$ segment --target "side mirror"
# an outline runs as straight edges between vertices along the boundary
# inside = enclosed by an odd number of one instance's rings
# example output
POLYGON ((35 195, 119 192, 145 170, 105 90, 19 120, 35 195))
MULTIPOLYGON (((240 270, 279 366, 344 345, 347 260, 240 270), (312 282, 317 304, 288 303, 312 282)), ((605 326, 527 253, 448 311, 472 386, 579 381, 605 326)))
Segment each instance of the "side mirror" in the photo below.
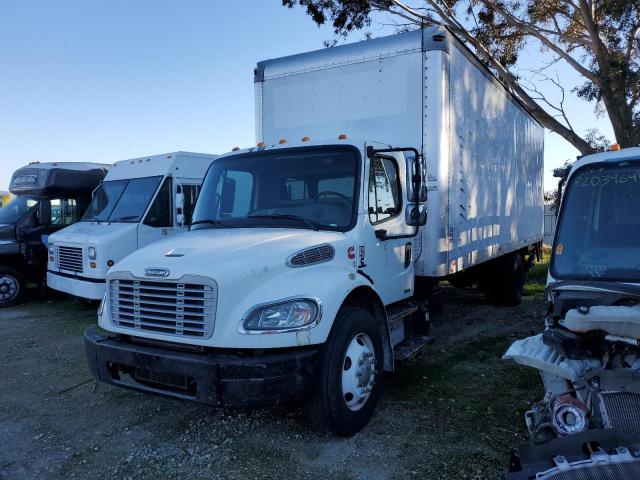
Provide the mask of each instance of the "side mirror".
POLYGON ((184 207, 184 200, 185 202, 184 194, 180 192, 181 193, 176 193, 175 198, 175 208, 178 210, 182 210, 184 207))
POLYGON ((411 226, 420 227, 426 225, 427 221, 427 209, 426 205, 422 204, 408 204, 405 210, 405 221, 407 225, 411 226))

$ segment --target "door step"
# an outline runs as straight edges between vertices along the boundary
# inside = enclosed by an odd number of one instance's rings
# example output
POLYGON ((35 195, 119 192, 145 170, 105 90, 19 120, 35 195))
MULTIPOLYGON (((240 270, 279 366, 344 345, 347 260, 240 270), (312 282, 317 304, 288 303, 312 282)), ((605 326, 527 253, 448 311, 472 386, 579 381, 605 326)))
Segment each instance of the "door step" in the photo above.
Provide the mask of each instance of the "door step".
POLYGON ((396 361, 404 361, 413 357, 425 347, 432 344, 434 339, 429 336, 415 335, 395 346, 393 352, 395 362, 396 361))
POLYGON ((387 313, 388 321, 390 328, 393 328, 393 325, 407 317, 407 316, 412 315, 418 311, 419 307, 418 303, 414 302, 401 303, 403 304, 387 307, 387 313))

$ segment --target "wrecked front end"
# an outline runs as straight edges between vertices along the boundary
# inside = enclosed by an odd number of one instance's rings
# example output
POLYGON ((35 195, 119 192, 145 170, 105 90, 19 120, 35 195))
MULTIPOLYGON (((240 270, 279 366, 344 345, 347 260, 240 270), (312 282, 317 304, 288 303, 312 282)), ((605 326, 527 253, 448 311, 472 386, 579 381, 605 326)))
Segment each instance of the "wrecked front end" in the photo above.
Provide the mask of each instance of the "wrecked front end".
POLYGON ((540 334, 517 341, 506 352, 504 359, 535 368, 540 372, 545 387, 545 397, 534 405, 524 416, 530 435, 530 443, 520 447, 512 466, 512 471, 530 474, 536 468, 538 476, 515 476, 506 478, 640 478, 640 373, 640 287, 636 285, 592 282, 558 282, 548 286, 547 295, 551 302, 544 331, 540 334), (586 476, 572 476, 566 473, 580 468, 586 476), (625 474, 613 475, 619 468, 628 469, 625 474))

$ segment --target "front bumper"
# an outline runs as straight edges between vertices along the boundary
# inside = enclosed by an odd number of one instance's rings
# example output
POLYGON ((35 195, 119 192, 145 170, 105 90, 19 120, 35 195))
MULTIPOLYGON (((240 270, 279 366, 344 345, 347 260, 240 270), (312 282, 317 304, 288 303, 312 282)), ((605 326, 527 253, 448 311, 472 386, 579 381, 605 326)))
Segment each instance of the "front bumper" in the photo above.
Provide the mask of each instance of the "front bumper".
POLYGON ((103 382, 129 389, 224 407, 246 407, 269 406, 300 399, 308 392, 317 360, 317 350, 307 348, 293 349, 271 353, 254 354, 248 351, 246 355, 217 352, 211 349, 200 351, 168 342, 166 349, 154 344, 150 346, 132 342, 130 338, 121 336, 107 337, 95 325, 87 328, 84 335, 88 364, 93 376, 103 382))
POLYGON ((93 279, 92 280, 68 276, 49 271, 47 273, 47 286, 52 289, 66 293, 78 297, 94 300, 101 300, 104 296, 106 284, 105 280, 93 279))
POLYGON ((518 446, 512 453, 509 471, 503 475, 503 480, 567 480, 571 479, 600 480, 640 479, 640 438, 634 435, 626 434, 614 429, 592 429, 574 435, 556 438, 546 443, 538 444, 532 441, 518 446))

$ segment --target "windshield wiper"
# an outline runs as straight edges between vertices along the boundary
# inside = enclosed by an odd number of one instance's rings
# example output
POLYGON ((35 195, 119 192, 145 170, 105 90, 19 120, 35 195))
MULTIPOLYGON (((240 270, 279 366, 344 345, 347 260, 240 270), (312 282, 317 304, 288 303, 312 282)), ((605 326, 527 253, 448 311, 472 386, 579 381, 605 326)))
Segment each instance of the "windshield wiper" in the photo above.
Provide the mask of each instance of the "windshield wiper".
POLYGON ((250 215, 246 218, 271 219, 277 220, 281 219, 286 220, 292 220, 297 221, 305 224, 309 228, 315 231, 319 231, 319 226, 312 221, 306 218, 300 216, 288 214, 272 214, 270 215, 250 215))
POLYGON ((225 226, 224 223, 218 220, 210 219, 205 219, 201 220, 193 221, 190 225, 190 227, 195 225, 202 224, 207 224, 218 227, 223 226, 225 226))
POLYGON ((125 221, 130 220, 136 219, 139 217, 136 215, 128 215, 130 216, 125 216, 112 220, 109 221, 109 223, 125 221))

